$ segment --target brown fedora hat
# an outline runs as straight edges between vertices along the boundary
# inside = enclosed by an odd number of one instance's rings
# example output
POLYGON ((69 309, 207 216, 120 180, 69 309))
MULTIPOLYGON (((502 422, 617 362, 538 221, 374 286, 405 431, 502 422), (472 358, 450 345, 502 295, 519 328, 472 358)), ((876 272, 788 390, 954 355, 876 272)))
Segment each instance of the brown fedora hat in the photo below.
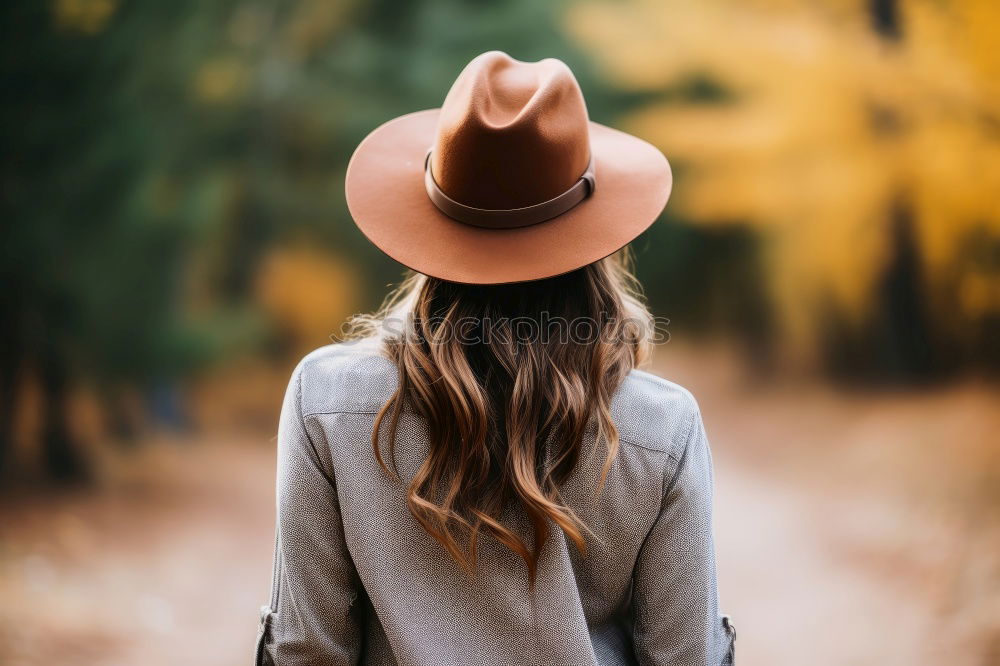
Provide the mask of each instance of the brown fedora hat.
POLYGON ((526 281, 559 275, 604 258, 628 244, 656 219, 667 202, 673 181, 668 161, 657 148, 638 138, 590 121, 580 87, 566 64, 553 58, 531 63, 516 61, 503 52, 493 51, 478 56, 467 65, 450 90, 441 108, 412 113, 382 124, 364 139, 351 158, 346 175, 346 200, 355 223, 374 244, 398 262, 421 273, 453 282, 491 284, 526 281))

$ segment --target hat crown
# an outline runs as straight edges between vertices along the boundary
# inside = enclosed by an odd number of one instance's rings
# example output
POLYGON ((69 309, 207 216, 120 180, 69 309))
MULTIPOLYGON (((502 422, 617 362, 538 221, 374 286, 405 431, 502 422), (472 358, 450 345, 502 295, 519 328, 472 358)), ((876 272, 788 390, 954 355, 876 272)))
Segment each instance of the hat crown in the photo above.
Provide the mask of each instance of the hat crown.
POLYGON ((507 209, 535 205, 560 195, 575 184, 587 168, 590 158, 589 123, 585 102, 577 81, 565 62, 551 58, 532 63, 517 61, 499 50, 482 54, 470 62, 455 81, 442 106, 431 156, 431 168, 434 179, 447 196, 465 205, 489 209, 507 209))

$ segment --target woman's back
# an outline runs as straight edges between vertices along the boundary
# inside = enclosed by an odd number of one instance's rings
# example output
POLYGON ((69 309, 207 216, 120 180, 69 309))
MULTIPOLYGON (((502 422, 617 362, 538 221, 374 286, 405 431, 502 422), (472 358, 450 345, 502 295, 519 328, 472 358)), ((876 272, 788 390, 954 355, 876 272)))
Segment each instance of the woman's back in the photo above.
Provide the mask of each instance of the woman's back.
MULTIPOLYGON (((731 663, 732 630, 718 610, 711 524, 712 469, 709 449, 697 404, 684 388, 639 370, 631 371, 615 393, 610 406, 621 444, 601 492, 596 491, 604 460, 593 426, 584 437, 583 455, 560 491, 560 499, 588 529, 586 556, 558 529, 551 530, 540 552, 534 589, 530 587, 523 559, 495 539, 480 540, 475 575, 468 575, 410 513, 404 489, 427 455, 427 432, 422 417, 404 409, 398 424, 394 461, 404 484, 387 476, 372 454, 371 436, 376 415, 396 391, 397 367, 374 345, 364 341, 323 347, 305 358, 295 371, 285 399, 279 433, 278 538, 271 603, 263 611, 258 653, 260 663, 297 664, 712 664, 731 663)), ((532 527, 516 504, 509 505, 500 521, 530 543, 532 527)))
POLYGON ((497 51, 476 57, 457 78, 441 108, 401 116, 378 127, 357 147, 346 172, 346 198, 354 221, 377 246, 412 271, 376 314, 354 318, 353 341, 320 349, 298 365, 286 394, 278 435, 278 524, 272 599, 262 612, 257 654, 259 663, 292 666, 364 663, 416 666, 527 664, 644 664, 714 666, 732 663, 734 633, 718 609, 711 523, 712 468, 707 440, 696 402, 686 390, 636 369, 647 358, 657 332, 629 263, 626 245, 651 224, 666 203, 672 181, 669 164, 655 146, 589 120, 580 87, 566 64, 552 58, 526 64, 497 51))

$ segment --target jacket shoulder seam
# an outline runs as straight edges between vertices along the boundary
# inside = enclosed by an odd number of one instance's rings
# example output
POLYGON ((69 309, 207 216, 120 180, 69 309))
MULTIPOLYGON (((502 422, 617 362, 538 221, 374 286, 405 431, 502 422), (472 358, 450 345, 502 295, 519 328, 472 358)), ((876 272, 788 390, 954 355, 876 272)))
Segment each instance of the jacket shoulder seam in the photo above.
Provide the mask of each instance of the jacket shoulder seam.
POLYGON ((671 451, 663 448, 659 448, 648 445, 645 445, 626 437, 619 435, 619 440, 635 447, 654 452, 664 454, 678 462, 678 456, 671 451))
MULTIPOLYGON (((375 410, 358 410, 338 409, 336 410, 324 410, 309 412, 302 415, 303 419, 316 416, 344 414, 353 415, 363 415, 376 416, 379 412, 375 410)), ((619 435, 620 441, 632 446, 653 452, 663 454, 676 461, 680 460, 674 452, 664 449, 642 444, 630 438, 619 435)))
POLYGON ((688 455, 691 440, 695 430, 695 426, 698 419, 698 411, 693 411, 689 419, 689 423, 686 429, 685 435, 683 439, 684 445, 680 458, 675 458, 677 464, 670 476, 669 483, 665 485, 664 492, 668 493, 675 483, 680 473, 680 469, 688 455))
POLYGON ((324 410, 309 412, 303 415, 303 419, 314 416, 343 414, 360 415, 371 415, 376 416, 379 412, 376 410, 360 410, 339 409, 335 410, 323 411, 324 410))

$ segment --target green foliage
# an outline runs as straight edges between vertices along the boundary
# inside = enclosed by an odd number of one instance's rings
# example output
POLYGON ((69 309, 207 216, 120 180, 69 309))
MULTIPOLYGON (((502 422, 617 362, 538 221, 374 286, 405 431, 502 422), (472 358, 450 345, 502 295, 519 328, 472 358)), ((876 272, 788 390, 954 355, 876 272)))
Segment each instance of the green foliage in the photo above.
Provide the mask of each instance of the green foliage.
POLYGON ((306 234, 361 258, 377 287, 401 270, 372 249, 351 226, 340 185, 349 154, 368 131, 397 114, 438 105, 461 65, 485 48, 502 48, 525 60, 552 55, 580 61, 554 29, 555 4, 530 2, 480 3, 451 1, 418 3, 216 2, 171 2, 133 1, 94 17, 105 5, 85 2, 75 15, 61 16, 59 6, 16 1, 5 6, 4 79, 4 278, 25 296, 9 316, 60 330, 58 347, 80 370, 103 381, 150 381, 188 363, 184 359, 158 356, 173 348, 180 322, 192 321, 191 302, 201 311, 237 306, 251 298, 258 262, 265 248, 284 237, 306 234))
MULTIPOLYGON (((502 49, 523 60, 557 55, 574 65, 585 87, 596 87, 582 59, 560 35, 555 17, 562 4, 519 0, 491 3, 445 0, 421 2, 219 1, 87 0, 47 3, 13 0, 3 5, 2 75, 2 263, 0 401, 8 415, 23 371, 49 367, 52 386, 43 386, 50 414, 65 411, 65 383, 86 379, 103 395, 118 395, 122 387, 148 388, 180 378, 225 354, 249 349, 264 339, 267 329, 256 310, 255 291, 260 262, 269 247, 304 235, 353 258, 370 290, 358 302, 376 305, 385 283, 397 279, 402 269, 369 246, 350 221, 343 197, 343 175, 352 149, 376 125, 402 113, 438 105, 463 64, 483 50, 502 49)), ((613 98, 603 107, 599 88, 589 92, 595 118, 615 111, 613 98)), ((50 438, 62 457, 71 433, 61 431, 50 438)), ((8 417, 0 435, 0 459, 10 437, 8 417)), ((67 459, 52 467, 71 469, 76 463, 67 459)))

